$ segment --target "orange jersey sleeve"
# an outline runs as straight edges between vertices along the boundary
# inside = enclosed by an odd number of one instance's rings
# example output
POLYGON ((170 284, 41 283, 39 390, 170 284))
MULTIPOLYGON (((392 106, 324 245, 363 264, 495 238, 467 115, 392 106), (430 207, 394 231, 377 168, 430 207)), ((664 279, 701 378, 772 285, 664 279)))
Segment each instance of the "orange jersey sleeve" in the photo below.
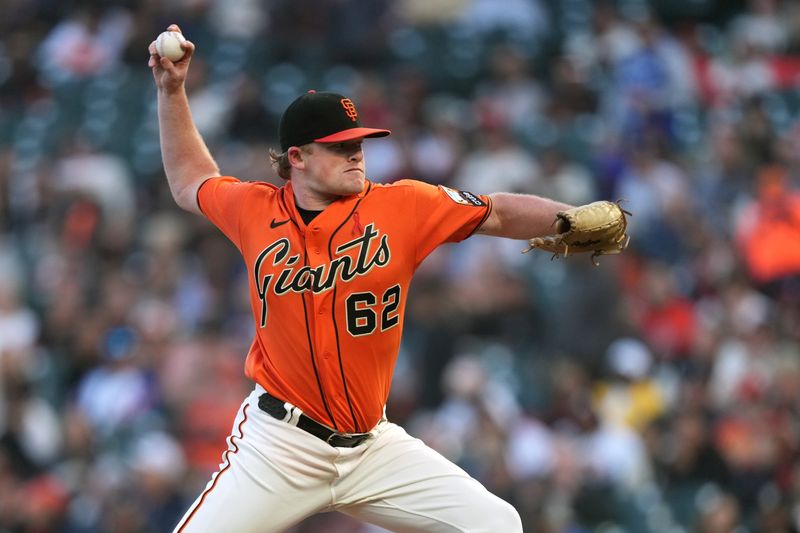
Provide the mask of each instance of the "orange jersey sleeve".
POLYGON ((244 182, 229 176, 209 178, 200 187, 198 191, 198 205, 205 216, 227 236, 241 252, 242 248, 242 225, 246 216, 250 211, 249 204, 257 200, 260 195, 254 193, 261 191, 266 194, 274 193, 277 188, 271 184, 260 182, 244 182))
POLYGON ((437 186, 414 180, 399 180, 395 185, 402 186, 411 186, 414 191, 413 219, 414 225, 414 237, 416 241, 415 257, 417 265, 437 247, 444 242, 458 242, 470 236, 488 217, 491 212, 491 200, 488 196, 476 195, 466 191, 461 191, 441 185, 437 186))

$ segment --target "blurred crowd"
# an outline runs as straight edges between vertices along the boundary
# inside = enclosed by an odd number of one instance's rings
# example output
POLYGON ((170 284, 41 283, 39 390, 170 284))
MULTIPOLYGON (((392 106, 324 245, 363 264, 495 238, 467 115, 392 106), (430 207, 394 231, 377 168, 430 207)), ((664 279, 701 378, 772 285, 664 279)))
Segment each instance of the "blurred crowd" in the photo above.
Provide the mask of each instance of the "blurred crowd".
MULTIPOLYGON (((4 0, 0 28, 0 532, 168 532, 217 468, 234 413, 252 385, 243 378, 243 361, 253 333, 244 270, 237 252, 209 222, 178 211, 162 173, 147 45, 172 21, 198 46, 187 84, 195 120, 225 174, 279 183, 265 155, 276 143, 278 115, 294 97, 312 87, 353 95, 365 123, 392 129, 394 135, 366 143, 367 174, 377 182, 412 177, 480 193, 512 191, 543 195, 574 204, 620 198, 631 213, 629 250, 594 267, 582 256, 553 261, 540 251, 521 255, 525 243, 477 236, 439 249, 424 262, 412 286, 402 344, 388 414, 518 508, 527 532, 800 532, 800 4, 792 0, 271 0, 71 0, 4 0)), ((364 532, 373 530, 336 513, 303 521, 294 532, 364 532)))

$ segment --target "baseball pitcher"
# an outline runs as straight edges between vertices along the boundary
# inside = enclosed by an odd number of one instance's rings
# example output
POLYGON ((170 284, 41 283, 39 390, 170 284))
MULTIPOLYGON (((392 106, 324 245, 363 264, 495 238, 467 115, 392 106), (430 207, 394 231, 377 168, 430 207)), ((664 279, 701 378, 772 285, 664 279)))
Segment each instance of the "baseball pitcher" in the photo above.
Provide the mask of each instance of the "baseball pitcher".
POLYGON ((310 91, 298 97, 283 113, 279 127, 280 150, 270 154, 284 185, 242 181, 221 174, 193 122, 183 84, 195 49, 187 40, 183 58, 174 62, 159 56, 151 43, 149 63, 156 83, 163 164, 171 191, 179 207, 209 219, 239 248, 247 269, 255 332, 244 370, 255 386, 238 411, 220 467, 176 527, 177 532, 279 532, 315 513, 336 510, 390 530, 429 532, 522 532, 518 512, 461 469, 385 418, 385 407, 400 342, 410 280, 420 263, 441 243, 461 241, 474 233, 522 239, 556 254, 584 251, 613 254, 626 246, 624 216, 613 202, 579 209, 535 196, 500 193, 485 196, 411 180, 379 185, 367 179, 362 141, 391 132, 362 126, 355 102, 340 94, 310 91))

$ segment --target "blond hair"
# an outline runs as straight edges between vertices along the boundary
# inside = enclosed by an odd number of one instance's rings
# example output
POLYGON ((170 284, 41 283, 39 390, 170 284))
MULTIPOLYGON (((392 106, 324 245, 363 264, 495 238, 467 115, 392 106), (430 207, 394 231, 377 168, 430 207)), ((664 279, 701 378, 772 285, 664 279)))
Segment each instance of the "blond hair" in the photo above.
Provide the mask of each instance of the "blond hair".
POLYGON ((273 168, 275 169, 279 177, 285 180, 289 180, 291 177, 291 165, 288 156, 288 150, 280 153, 272 149, 269 149, 269 158, 273 168))

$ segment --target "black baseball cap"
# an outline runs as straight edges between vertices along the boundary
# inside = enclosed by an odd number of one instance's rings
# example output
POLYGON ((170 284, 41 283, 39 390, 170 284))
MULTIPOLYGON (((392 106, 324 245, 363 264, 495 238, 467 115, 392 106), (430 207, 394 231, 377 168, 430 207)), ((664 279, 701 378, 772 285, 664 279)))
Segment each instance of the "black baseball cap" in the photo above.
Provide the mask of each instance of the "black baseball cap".
POLYGON ((364 137, 382 137, 390 134, 390 130, 362 127, 354 104, 352 100, 340 94, 331 92, 319 92, 311 90, 294 100, 285 110, 280 120, 279 135, 282 152, 293 146, 299 146, 313 142, 330 143, 341 142, 364 137))

